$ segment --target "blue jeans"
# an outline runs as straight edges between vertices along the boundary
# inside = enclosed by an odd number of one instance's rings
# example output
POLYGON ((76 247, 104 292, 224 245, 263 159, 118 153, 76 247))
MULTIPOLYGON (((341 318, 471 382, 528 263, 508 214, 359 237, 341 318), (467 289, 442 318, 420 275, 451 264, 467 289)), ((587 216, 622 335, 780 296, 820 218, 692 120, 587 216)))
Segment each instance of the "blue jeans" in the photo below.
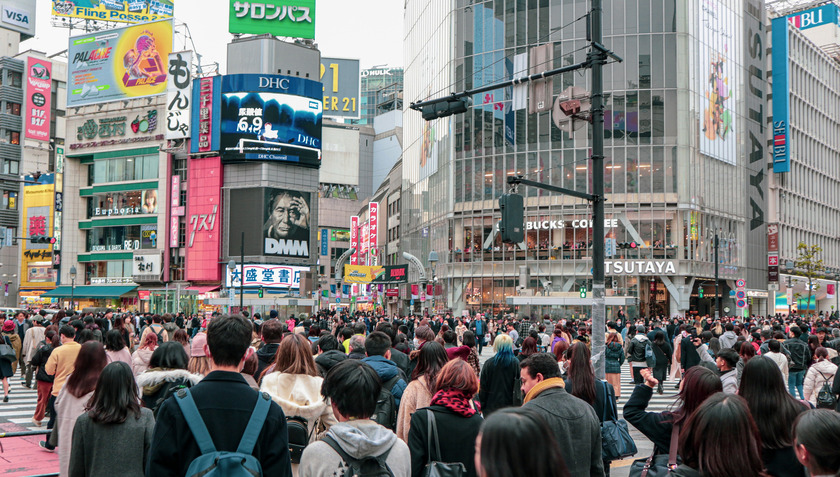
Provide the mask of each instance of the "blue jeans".
POLYGON ((806 373, 805 369, 801 371, 789 371, 788 385, 790 394, 796 399, 796 392, 798 391, 800 399, 804 399, 804 393, 803 389, 804 385, 804 378, 806 373))

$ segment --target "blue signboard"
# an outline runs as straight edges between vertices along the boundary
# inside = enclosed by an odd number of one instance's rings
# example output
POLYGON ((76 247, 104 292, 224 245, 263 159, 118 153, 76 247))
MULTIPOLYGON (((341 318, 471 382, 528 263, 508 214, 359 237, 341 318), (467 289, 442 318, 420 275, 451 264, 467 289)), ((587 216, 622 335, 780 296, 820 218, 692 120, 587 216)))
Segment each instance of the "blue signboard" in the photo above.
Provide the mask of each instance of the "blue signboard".
POLYGON ((783 17, 772 19, 772 46, 773 98, 773 123, 772 139, 773 173, 785 173, 790 172, 790 130, 789 125, 790 121, 789 104, 788 27, 788 19, 783 17))
POLYGON ((801 30, 803 30, 829 24, 834 24, 840 26, 840 9, 836 4, 830 3, 825 5, 793 14, 786 17, 789 24, 801 30))
POLYGON ((328 245, 329 231, 328 229, 321 229, 320 235, 321 255, 324 256, 328 255, 329 253, 328 245))

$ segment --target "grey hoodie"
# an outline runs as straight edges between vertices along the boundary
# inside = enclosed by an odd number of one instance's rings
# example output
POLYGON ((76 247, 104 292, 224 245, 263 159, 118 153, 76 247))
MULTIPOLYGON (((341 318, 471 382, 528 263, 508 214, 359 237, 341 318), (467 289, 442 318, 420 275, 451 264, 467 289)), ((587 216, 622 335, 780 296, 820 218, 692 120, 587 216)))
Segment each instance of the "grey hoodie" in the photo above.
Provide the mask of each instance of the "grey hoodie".
POLYGON ((719 340, 721 348, 733 348, 737 340, 737 335, 732 331, 726 331, 720 336, 719 340))
MULTIPOLYGON (((395 477, 409 477, 411 473, 410 453, 407 445, 396 436, 393 432, 371 420, 357 420, 338 423, 330 428, 326 435, 331 436, 348 455, 358 459, 369 456, 379 456, 390 450, 386 462, 395 477)), ((344 475, 345 464, 339 455, 327 444, 321 441, 316 441, 307 446, 303 453, 298 471, 298 477, 316 477, 328 475, 344 475)))

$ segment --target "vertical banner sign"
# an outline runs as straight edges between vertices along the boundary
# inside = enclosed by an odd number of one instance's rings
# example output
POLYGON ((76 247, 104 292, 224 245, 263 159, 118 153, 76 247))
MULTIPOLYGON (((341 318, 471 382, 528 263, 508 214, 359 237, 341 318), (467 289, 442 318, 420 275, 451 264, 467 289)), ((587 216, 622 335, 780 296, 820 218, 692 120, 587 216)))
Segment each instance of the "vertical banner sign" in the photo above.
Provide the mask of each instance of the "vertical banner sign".
POLYGON ((190 137, 190 124, 192 91, 191 82, 191 75, 192 51, 170 53, 167 86, 167 97, 166 140, 172 140, 190 137))
MULTIPOLYGON (((360 246, 359 233, 359 216, 351 216, 350 239, 350 247, 356 251, 350 256, 350 265, 359 265, 359 250, 360 246)), ((354 296, 358 293, 357 285, 353 285, 352 290, 354 296)))
MULTIPOLYGON (((53 238, 55 238, 55 242, 53 245, 53 250, 57 252, 61 250, 62 235, 61 236, 63 208, 63 173, 55 173, 55 186, 54 209, 53 238)), ((54 259, 54 265, 58 265, 54 259)))
POLYGON ((788 36, 789 23, 787 18, 781 17, 772 19, 772 71, 773 75, 772 82, 773 99, 772 114, 773 118, 772 123, 773 128, 772 135, 772 160, 774 173, 785 173, 790 172, 790 154, 788 145, 790 116, 789 109, 789 80, 788 51, 789 47, 788 36))
POLYGON ((65 157, 64 151, 64 147, 60 146, 56 146, 55 163, 56 173, 64 173, 65 157))
POLYGON ((377 265, 377 261, 376 248, 378 244, 377 236, 378 230, 378 218, 379 202, 371 202, 369 205, 370 226, 369 224, 369 249, 370 265, 377 265))
POLYGON ((200 96, 199 101, 199 152, 207 152, 211 151, 212 135, 212 114, 213 92, 213 78, 208 77, 200 79, 200 85, 199 92, 200 96))
POLYGON ((328 242, 329 234, 329 229, 320 229, 320 242, 321 246, 320 255, 325 256, 329 254, 329 240, 328 242))
POLYGON ((176 174, 171 177, 170 204, 170 248, 179 248, 179 217, 184 214, 179 214, 180 210, 179 206, 180 200, 180 176, 176 174))
MULTIPOLYGON (((40 235, 51 237, 53 232, 55 189, 55 174, 42 174, 37 181, 30 175, 26 175, 23 190, 23 228, 25 237, 40 235)), ((21 244, 21 276, 20 283, 21 287, 30 287, 51 288, 55 286, 56 278, 56 273, 53 267, 53 252, 51 244, 36 244, 24 239, 21 244)))
POLYGON ((49 141, 50 137, 51 83, 51 62, 43 59, 27 57, 27 78, 25 98, 25 138, 44 141, 49 141))
POLYGON ((205 281, 214 282, 221 279, 219 260, 221 253, 221 230, 220 221, 222 177, 221 157, 217 157, 195 158, 189 160, 188 196, 187 198, 188 216, 186 244, 186 279, 190 281, 205 281))

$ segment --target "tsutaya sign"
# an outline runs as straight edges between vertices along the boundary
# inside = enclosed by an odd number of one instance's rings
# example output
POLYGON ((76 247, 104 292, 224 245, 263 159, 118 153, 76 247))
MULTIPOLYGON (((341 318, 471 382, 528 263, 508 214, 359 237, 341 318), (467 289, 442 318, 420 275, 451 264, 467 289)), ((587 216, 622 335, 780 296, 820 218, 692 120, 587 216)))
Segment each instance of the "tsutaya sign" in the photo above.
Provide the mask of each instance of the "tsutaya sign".
MULTIPOLYGON (((572 228, 578 229, 579 228, 586 229, 591 228, 595 225, 591 219, 576 219, 571 221, 563 220, 554 220, 532 221, 526 222, 526 230, 537 230, 560 229, 565 228, 570 224, 572 228)), ((605 228, 613 228, 618 226, 618 219, 605 219, 604 224, 605 228)))
POLYGON ((669 260, 617 260, 609 261, 605 261, 605 275, 676 275, 676 262, 669 260))

